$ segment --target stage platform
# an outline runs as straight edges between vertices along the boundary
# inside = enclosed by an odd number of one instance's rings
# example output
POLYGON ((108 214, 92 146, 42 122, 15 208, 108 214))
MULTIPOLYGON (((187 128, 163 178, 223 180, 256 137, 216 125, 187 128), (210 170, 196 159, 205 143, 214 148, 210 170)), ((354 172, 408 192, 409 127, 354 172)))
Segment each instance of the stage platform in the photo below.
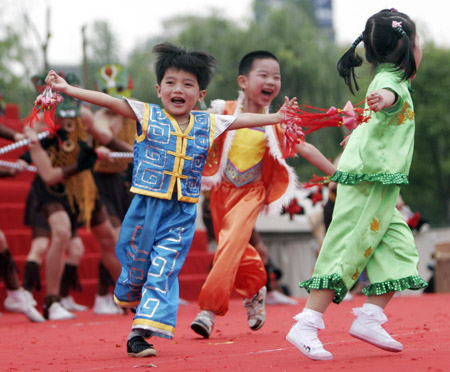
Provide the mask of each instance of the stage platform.
POLYGON ((257 332, 248 329, 244 307, 241 300, 232 299, 228 315, 217 318, 214 331, 210 339, 199 338, 189 327, 198 310, 195 301, 180 307, 175 338, 171 341, 153 337, 152 341, 158 353, 157 357, 142 359, 127 357, 125 346, 133 315, 96 316, 91 310, 77 314, 77 319, 64 321, 49 321, 39 324, 31 323, 21 314, 4 313, 0 318, 0 371, 11 372, 20 371, 71 372, 104 371, 173 371, 253 371, 257 372, 308 371, 352 371, 441 372, 450 371, 450 294, 423 294, 414 296, 406 295, 395 297, 385 311, 390 321, 384 326, 394 337, 404 345, 404 352, 392 353, 384 351, 353 338, 347 333, 353 319, 351 308, 360 306, 366 298, 357 295, 353 300, 330 306, 325 316, 326 329, 319 334, 326 348, 334 354, 334 360, 321 362, 309 360, 286 341, 285 337, 293 322, 292 317, 304 306, 305 298, 298 298, 299 306, 267 305, 267 319, 265 325, 257 332))

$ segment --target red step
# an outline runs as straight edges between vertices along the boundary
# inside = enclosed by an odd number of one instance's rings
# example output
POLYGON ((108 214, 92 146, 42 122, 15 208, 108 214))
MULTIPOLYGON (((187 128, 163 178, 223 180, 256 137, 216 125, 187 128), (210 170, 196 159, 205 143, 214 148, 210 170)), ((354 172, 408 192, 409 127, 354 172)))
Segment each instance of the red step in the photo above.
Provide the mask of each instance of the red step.
POLYGON ((5 178, 0 178, 0 193, 2 202, 15 203, 25 203, 30 187, 30 183, 16 180, 12 181, 5 182, 5 178))
POLYGON ((20 203, 14 202, 16 203, 5 202, 7 203, 1 203, 0 226, 2 230, 12 229, 16 229, 21 227, 25 227, 24 223, 23 225, 25 207, 24 203, 20 203))

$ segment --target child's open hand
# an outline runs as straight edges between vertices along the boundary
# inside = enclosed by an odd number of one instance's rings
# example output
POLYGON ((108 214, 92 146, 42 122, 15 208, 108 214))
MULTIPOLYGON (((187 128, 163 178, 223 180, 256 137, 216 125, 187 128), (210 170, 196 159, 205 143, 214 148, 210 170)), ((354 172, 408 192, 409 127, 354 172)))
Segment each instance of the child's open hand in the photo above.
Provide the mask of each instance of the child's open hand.
POLYGON ((289 99, 286 95, 285 98, 283 106, 279 109, 277 113, 280 117, 280 123, 284 123, 286 121, 287 115, 288 117, 287 112, 292 111, 290 112, 296 111, 299 109, 299 105, 296 97, 289 99))
POLYGON ((392 106, 395 102, 396 98, 395 94, 391 91, 386 89, 381 89, 371 92, 367 97, 367 102, 369 106, 373 111, 377 112, 384 108, 392 106))
POLYGON ((284 108, 290 108, 296 110, 300 109, 299 108, 299 105, 297 101, 297 97, 290 99, 286 96, 285 95, 285 100, 283 105, 280 110, 281 110, 284 108))
POLYGON ((67 91, 66 90, 69 85, 65 80, 54 71, 50 70, 47 75, 45 80, 46 84, 52 88, 52 90, 53 90, 61 92, 67 91))

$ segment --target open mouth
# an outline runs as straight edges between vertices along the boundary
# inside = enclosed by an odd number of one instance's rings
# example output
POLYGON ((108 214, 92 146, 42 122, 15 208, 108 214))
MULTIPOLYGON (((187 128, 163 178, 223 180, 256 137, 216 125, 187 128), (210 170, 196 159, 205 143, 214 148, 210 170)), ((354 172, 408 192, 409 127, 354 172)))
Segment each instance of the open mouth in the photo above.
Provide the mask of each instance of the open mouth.
POLYGON ((262 92, 261 92, 263 96, 267 97, 267 98, 271 97, 272 93, 272 91, 266 90, 262 90, 262 92))
POLYGON ((183 105, 185 102, 185 100, 181 98, 179 98, 175 97, 171 99, 171 102, 176 105, 183 105))

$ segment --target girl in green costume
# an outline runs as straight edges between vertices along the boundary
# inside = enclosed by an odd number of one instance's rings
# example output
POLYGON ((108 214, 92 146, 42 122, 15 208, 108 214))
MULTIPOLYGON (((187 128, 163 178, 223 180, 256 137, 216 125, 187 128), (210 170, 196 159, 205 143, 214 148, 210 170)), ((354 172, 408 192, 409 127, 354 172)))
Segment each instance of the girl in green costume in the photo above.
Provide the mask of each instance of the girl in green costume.
POLYGON ((395 207, 401 185, 406 185, 413 152, 414 136, 414 110, 411 98, 409 81, 414 78, 422 57, 422 52, 414 22, 405 14, 392 9, 381 11, 368 19, 365 29, 338 63, 338 71, 352 92, 354 87, 358 90, 354 69, 362 64, 362 59, 355 51, 358 44, 363 40, 367 60, 374 67, 376 74, 368 89, 365 106, 373 111, 370 120, 354 130, 346 146, 336 172, 330 179, 338 183, 337 197, 332 221, 325 238, 311 279, 299 284, 310 293, 303 311, 294 317, 296 321, 286 338, 306 356, 316 360, 328 360, 334 357, 325 349, 317 336, 317 329, 324 329, 322 316, 331 302, 339 303, 366 267, 371 284, 363 290, 368 299, 361 308, 352 309, 356 317, 349 331, 350 335, 386 350, 395 352, 403 350, 402 344, 392 338, 381 325, 387 321, 383 310, 396 291, 408 289, 417 290, 426 287, 425 281, 420 278, 417 271, 418 255, 411 231, 395 207))

